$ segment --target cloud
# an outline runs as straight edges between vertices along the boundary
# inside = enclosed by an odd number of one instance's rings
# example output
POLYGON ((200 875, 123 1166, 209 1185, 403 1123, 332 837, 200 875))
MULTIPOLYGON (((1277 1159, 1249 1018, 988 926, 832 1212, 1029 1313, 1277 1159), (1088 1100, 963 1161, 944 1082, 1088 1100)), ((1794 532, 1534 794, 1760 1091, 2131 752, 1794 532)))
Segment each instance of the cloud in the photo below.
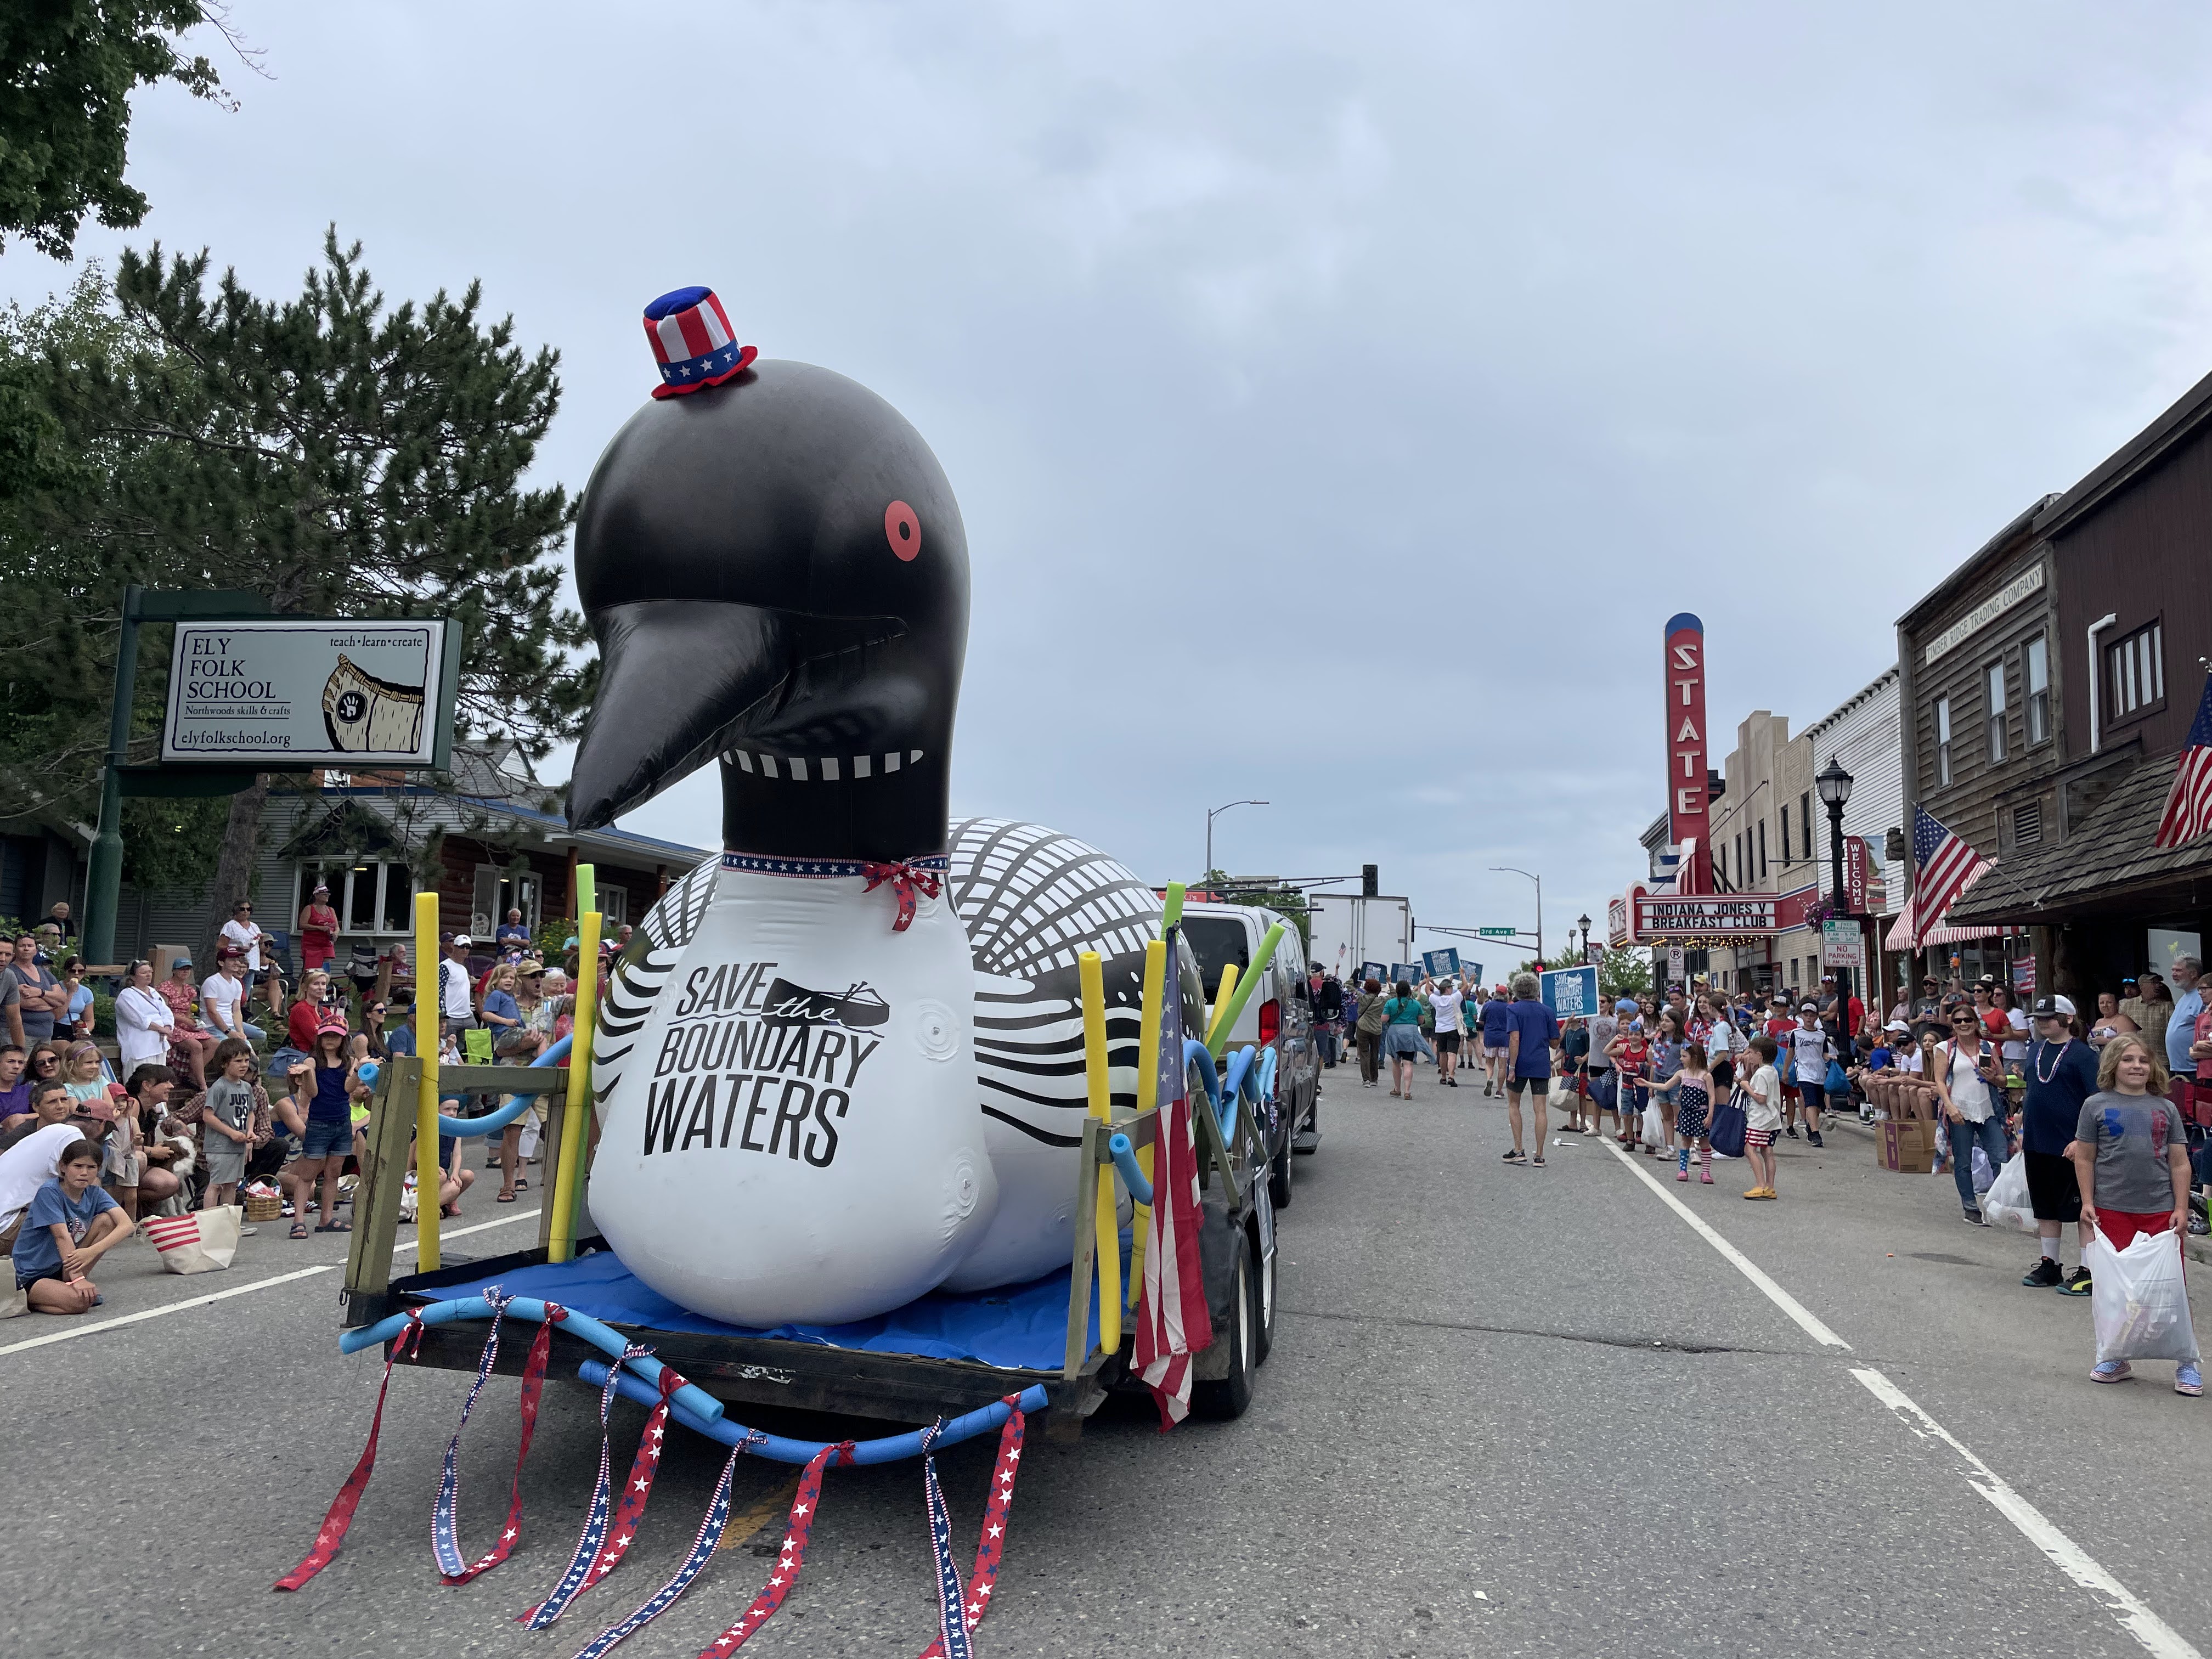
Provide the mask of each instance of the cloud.
MULTIPOLYGON (((490 304, 562 352, 566 398, 540 470, 574 487, 650 384, 637 310, 669 286, 710 281, 764 353, 827 363, 882 391, 932 440, 959 494, 974 554, 975 599, 954 778, 959 808, 1035 817, 1091 838, 1154 879, 1196 873, 1207 805, 1252 794, 1274 802, 1217 824, 1217 857, 1231 869, 1345 874, 1371 860, 1422 915, 1462 925, 1532 921, 1531 890, 1496 863, 1544 872, 1550 933, 1635 874, 1664 767, 1657 629, 1685 608, 1708 623, 1716 725, 1764 706, 1809 724, 1893 659, 1893 617, 2023 505, 2077 478, 2202 373, 2212 351, 2205 292, 2212 14, 2174 3, 2096 13, 2057 3, 1864 6, 1828 15, 1765 6, 1155 5, 1086 9, 791 2, 713 9, 674 29, 592 7, 259 6, 245 21, 278 79, 242 82, 235 117, 160 90, 140 96, 131 176, 156 204, 142 234, 83 239, 209 247, 264 292, 290 289, 333 219, 395 298, 483 278, 490 304)), ((711 781, 693 780, 633 816, 639 826, 709 845, 720 833, 711 781)), ((18 246, 0 264, 0 288, 35 298, 64 274, 18 246)))

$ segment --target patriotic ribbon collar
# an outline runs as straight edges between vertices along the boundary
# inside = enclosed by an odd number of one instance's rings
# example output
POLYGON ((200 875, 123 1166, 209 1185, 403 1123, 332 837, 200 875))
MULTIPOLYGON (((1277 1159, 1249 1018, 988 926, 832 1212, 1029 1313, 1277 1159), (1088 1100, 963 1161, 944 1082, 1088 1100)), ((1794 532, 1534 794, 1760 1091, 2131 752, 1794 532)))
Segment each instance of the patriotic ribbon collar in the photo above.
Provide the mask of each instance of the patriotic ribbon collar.
POLYGON ((907 932, 915 917, 919 896, 938 897, 949 871, 949 855, 937 854, 887 862, 875 861, 758 856, 725 850, 720 864, 723 870, 793 877, 808 879, 866 878, 867 893, 889 884, 897 902, 892 932, 907 932))

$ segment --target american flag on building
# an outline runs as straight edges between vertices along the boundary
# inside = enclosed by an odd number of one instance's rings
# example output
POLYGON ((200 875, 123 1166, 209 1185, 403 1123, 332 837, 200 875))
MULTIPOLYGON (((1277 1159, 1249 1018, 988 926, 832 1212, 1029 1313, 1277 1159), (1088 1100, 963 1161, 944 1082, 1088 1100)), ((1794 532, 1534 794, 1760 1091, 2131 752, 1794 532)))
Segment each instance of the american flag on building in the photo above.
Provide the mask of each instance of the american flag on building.
POLYGON ((2183 750, 2178 758, 2175 778, 2154 842, 2154 848, 2172 848, 2212 831, 2212 675, 2208 676, 2205 690, 2183 750))
POLYGON ((1913 839, 1914 859, 1920 872, 1912 898, 1917 929, 1923 938, 1938 924, 1959 895, 1990 866, 1971 846, 1926 811, 1916 805, 1913 839))
POLYGON ((1213 1339, 1200 1264, 1199 1234, 1200 1221, 1197 1165, 1185 1057, 1176 933, 1169 930, 1157 1072, 1158 1115, 1152 1176, 1154 1191, 1145 1259, 1143 1291, 1135 1324, 1134 1357, 1142 1380, 1152 1389, 1161 1411, 1163 1431, 1185 1418, 1189 1409, 1192 1352, 1209 1347, 1213 1339))

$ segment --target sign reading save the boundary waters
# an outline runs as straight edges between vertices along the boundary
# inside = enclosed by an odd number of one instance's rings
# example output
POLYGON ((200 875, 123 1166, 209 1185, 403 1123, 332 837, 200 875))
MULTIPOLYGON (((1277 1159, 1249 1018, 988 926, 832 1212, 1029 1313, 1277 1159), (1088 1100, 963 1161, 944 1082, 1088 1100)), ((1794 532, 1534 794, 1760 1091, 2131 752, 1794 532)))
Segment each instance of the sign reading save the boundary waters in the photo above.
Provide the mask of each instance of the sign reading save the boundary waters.
POLYGON ((1591 1017, 1597 1013, 1599 999, 1598 970, 1595 966, 1588 966, 1544 972, 1540 977, 1541 1000, 1559 1019, 1591 1017))
POLYGON ((1423 969, 1431 978, 1438 979, 1457 976, 1461 971, 1460 958, 1455 947, 1447 947, 1441 950, 1425 951, 1423 955, 1423 969))
POLYGON ((161 753, 163 762, 340 763, 366 768, 443 768, 448 761, 459 663, 457 626, 447 621, 358 622, 325 618, 284 618, 264 621, 179 622, 175 629, 161 753))

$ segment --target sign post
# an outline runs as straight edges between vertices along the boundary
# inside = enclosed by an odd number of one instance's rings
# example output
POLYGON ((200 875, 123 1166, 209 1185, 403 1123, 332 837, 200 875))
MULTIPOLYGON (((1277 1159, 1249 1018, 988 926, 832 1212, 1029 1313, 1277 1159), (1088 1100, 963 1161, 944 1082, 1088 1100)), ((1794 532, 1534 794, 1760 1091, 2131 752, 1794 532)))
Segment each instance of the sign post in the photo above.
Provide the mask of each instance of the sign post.
POLYGON ((173 621, 185 617, 258 617, 268 614, 267 599, 255 592, 234 590, 177 592, 150 590, 133 583, 125 587, 121 611, 108 748, 104 769, 98 823, 89 859, 83 947, 88 963, 103 967, 113 962, 115 927, 123 851, 120 817, 136 675, 138 629, 142 622, 173 621))

